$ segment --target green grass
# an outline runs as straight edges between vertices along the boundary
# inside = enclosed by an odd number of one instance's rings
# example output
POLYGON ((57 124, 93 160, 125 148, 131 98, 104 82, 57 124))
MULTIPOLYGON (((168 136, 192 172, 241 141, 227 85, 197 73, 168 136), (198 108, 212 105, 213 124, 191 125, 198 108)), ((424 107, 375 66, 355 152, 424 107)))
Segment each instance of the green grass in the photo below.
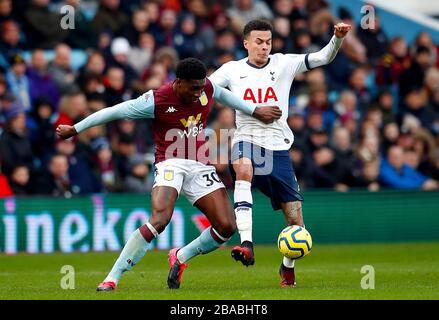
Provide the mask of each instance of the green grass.
POLYGON ((199 299, 390 299, 439 299, 439 243, 408 243, 401 244, 315 245, 309 256, 297 261, 296 266, 297 287, 293 289, 283 289, 279 287, 278 269, 280 262, 280 255, 275 247, 261 246, 256 247, 256 265, 247 269, 230 258, 230 248, 224 248, 205 256, 198 257, 192 260, 183 276, 182 287, 178 290, 167 290, 166 280, 168 272, 167 259, 167 252, 159 251, 148 252, 144 258, 131 272, 125 273, 116 292, 95 292, 96 285, 103 280, 119 253, 85 253, 38 255, 19 254, 15 256, 0 255, 0 300, 9 299, 199 299), (60 272, 62 265, 72 265, 75 270, 75 290, 63 290, 60 286, 61 278, 65 275, 60 272), (363 290, 360 285, 363 275, 360 271, 363 265, 372 265, 375 270, 375 290, 363 290))

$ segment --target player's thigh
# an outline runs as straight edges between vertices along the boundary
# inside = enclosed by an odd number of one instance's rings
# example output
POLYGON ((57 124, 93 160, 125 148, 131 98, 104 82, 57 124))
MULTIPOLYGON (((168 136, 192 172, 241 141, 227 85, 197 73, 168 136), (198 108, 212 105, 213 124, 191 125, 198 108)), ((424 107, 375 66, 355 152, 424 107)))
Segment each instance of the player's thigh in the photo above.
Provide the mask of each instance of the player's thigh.
POLYGON ((155 170, 155 176, 152 194, 152 212, 150 222, 160 233, 164 229, 171 219, 175 204, 181 190, 185 176, 185 172, 167 160, 156 165, 155 170))
POLYGON ((207 194, 196 201, 194 204, 200 211, 204 213, 210 222, 212 226, 218 233, 224 237, 228 238, 232 236, 236 229, 236 223, 233 209, 231 205, 230 200, 225 188, 221 188, 207 194))
POLYGON ((159 233, 162 232, 167 225, 171 220, 175 205, 175 203, 178 197, 178 193, 176 189, 172 187, 164 186, 156 186, 152 191, 152 212, 150 222, 159 233))

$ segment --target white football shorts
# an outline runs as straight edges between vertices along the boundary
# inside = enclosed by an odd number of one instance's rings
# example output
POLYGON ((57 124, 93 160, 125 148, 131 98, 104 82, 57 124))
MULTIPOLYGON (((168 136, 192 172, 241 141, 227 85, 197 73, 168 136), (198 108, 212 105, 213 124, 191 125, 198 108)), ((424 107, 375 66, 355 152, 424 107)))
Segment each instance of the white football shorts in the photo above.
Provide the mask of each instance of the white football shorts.
POLYGON ((174 187, 180 195, 181 190, 192 205, 198 200, 204 196, 220 188, 225 188, 225 186, 217 175, 215 167, 211 165, 207 165, 194 160, 173 158, 160 162, 155 165, 155 178, 153 188, 160 186, 174 187))

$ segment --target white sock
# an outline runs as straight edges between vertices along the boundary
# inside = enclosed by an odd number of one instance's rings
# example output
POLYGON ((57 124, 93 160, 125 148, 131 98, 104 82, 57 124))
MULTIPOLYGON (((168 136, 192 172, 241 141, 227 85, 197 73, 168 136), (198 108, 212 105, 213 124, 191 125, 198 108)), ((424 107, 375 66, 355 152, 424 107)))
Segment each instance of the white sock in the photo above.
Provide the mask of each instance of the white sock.
POLYGON ((252 210, 253 202, 251 190, 251 183, 247 181, 243 180, 238 180, 235 182, 234 197, 234 202, 236 221, 241 240, 241 242, 248 241, 252 242, 252 210))
POLYGON ((283 259, 283 265, 288 268, 294 268, 295 263, 295 259, 292 259, 285 257, 283 259))
POLYGON ((132 233, 124 247, 119 257, 115 263, 112 269, 104 281, 112 281, 118 283, 122 275, 122 273, 129 270, 142 259, 146 252, 148 248, 149 243, 145 240, 138 229, 132 233))
POLYGON ((190 243, 180 249, 177 253, 177 258, 181 263, 185 263, 194 257, 201 254, 206 254, 217 249, 225 242, 229 239, 223 237, 214 229, 211 227, 202 232, 199 237, 195 239, 190 243))

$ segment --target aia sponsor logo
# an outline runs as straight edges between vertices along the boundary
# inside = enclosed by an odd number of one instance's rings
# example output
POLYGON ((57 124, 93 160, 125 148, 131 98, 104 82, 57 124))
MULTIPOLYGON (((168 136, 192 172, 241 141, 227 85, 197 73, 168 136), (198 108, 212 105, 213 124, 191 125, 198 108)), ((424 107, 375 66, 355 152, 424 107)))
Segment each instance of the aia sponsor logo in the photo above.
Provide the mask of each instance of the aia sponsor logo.
POLYGON ((268 87, 265 91, 263 89, 259 88, 258 89, 254 91, 250 88, 248 88, 245 90, 243 99, 254 103, 267 103, 269 100, 278 101, 277 95, 272 87, 268 87))

